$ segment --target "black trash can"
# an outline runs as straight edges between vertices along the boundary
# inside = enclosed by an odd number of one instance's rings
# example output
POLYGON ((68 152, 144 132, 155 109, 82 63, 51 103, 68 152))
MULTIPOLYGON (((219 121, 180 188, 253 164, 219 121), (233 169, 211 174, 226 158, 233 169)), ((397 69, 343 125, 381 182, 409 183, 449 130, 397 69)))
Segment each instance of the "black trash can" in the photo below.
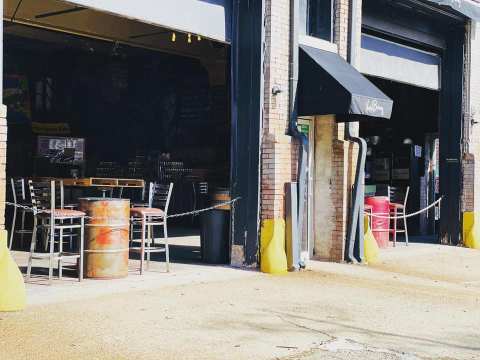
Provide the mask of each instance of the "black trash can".
MULTIPOLYGON (((202 260, 207 263, 214 264, 228 264, 229 260, 230 208, 229 206, 223 206, 223 207, 206 212, 201 215, 201 240, 202 260)), ((212 205, 228 201, 230 197, 227 190, 220 189, 212 193, 212 205)))

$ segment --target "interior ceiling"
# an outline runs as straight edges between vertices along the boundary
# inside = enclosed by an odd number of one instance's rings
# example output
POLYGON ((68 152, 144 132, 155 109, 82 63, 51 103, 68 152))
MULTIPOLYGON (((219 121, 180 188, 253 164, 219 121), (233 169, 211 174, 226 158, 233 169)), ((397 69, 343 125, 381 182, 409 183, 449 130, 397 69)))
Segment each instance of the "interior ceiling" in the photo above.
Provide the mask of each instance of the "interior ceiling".
MULTIPOLYGON (((77 7, 60 0, 4 0, 4 19, 6 23, 3 31, 8 34, 26 37, 35 39, 39 32, 35 32, 32 28, 16 25, 17 23, 111 41, 189 57, 197 58, 205 62, 219 63, 225 60, 226 50, 225 45, 208 40, 199 38, 195 34, 191 34, 191 43, 188 42, 188 33, 175 32, 176 40, 172 41, 172 31, 167 29, 89 9, 77 7)), ((60 42, 59 36, 50 36, 42 34, 42 41, 60 42)))

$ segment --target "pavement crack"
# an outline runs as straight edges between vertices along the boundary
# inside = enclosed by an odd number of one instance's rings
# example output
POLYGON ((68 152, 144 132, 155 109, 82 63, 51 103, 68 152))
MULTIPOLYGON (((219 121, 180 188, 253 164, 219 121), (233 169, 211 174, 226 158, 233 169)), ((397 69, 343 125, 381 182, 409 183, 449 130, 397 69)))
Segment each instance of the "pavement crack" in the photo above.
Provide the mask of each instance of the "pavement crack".
POLYGON ((277 314, 278 318, 282 320, 282 321, 299 328, 317 333, 321 334, 330 339, 327 340, 322 342, 322 344, 325 343, 338 339, 336 337, 324 331, 320 330, 304 325, 297 323, 282 316, 277 314))

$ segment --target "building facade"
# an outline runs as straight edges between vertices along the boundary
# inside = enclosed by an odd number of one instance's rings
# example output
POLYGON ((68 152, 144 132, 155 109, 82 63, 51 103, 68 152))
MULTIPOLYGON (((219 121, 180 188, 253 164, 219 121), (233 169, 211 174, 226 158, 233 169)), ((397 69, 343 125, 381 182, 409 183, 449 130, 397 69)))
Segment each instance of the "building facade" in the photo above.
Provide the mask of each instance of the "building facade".
MULTIPOLYGON (((442 197, 442 206, 410 226, 419 234, 435 233, 435 242, 447 244, 461 244, 462 213, 472 211, 477 213, 480 205, 478 193, 475 189, 479 170, 476 159, 479 155, 478 128, 480 81, 476 61, 480 60, 478 18, 480 5, 475 2, 402 1, 398 4, 388 1, 314 1, 300 1, 296 11, 289 0, 267 1, 265 3, 265 81, 261 165, 261 221, 281 221, 288 216, 285 210, 285 183, 297 181, 299 142, 289 135, 291 89, 288 82, 292 75, 292 54, 297 43, 291 38, 298 35, 298 44, 336 53, 391 96, 395 91, 377 79, 382 78, 400 86, 413 86, 433 92, 429 96, 436 97, 435 104, 430 110, 437 119, 432 131, 440 147, 438 156, 422 140, 415 142, 422 153, 422 166, 427 169, 418 178, 420 182, 413 195, 413 212, 442 197), (392 54, 401 58, 416 54, 432 54, 441 59, 441 68, 435 67, 433 73, 421 67, 421 61, 401 59, 397 65, 405 63, 404 74, 395 74, 394 63, 378 63, 384 73, 366 69, 369 52, 367 40, 371 37, 385 42, 375 52, 388 52, 388 46, 398 46, 399 53, 392 54), (419 78, 424 71, 426 82, 414 84, 417 80, 407 78, 408 66, 413 66, 419 78), (436 184, 436 188, 429 196, 427 179, 430 175, 436 184), (452 33, 456 34, 454 39, 434 23, 440 23, 452 33), (298 31, 291 31, 294 26, 299 27, 298 31), (435 171, 441 175, 433 179, 435 171)), ((308 199, 310 210, 304 235, 302 250, 315 259, 342 261, 346 259, 349 214, 352 210, 352 194, 359 146, 348 136, 368 133, 367 122, 340 123, 337 115, 323 113, 307 117, 312 133, 310 137, 309 190, 308 199)), ((398 104, 393 96, 395 117, 406 101, 400 95, 398 104)), ((381 126, 388 128, 390 120, 385 120, 381 126)), ((412 167, 409 175, 415 175, 412 167)))
MULTIPOLYGON (((438 243, 453 244, 462 243, 461 232, 462 212, 480 212, 480 192, 474 190, 479 179, 480 134, 480 48, 480 4, 475 0, 450 1, 404 0, 396 2, 384 0, 313 0, 213 1, 189 0, 184 2, 182 11, 199 10, 190 24, 172 6, 157 16, 154 7, 143 11, 108 0, 99 1, 81 0, 65 2, 51 0, 52 8, 73 6, 146 24, 173 31, 198 34, 229 47, 229 60, 231 128, 231 165, 230 186, 231 196, 241 198, 232 215, 230 260, 234 266, 256 266, 261 260, 259 252, 262 225, 288 222, 289 207, 294 209, 293 215, 302 228, 296 231, 303 257, 342 262, 352 249, 352 216, 355 200, 352 194, 357 172, 357 161, 360 151, 358 136, 391 138, 396 131, 387 120, 375 120, 375 126, 371 118, 390 117, 391 107, 378 115, 378 101, 386 101, 385 93, 393 99, 393 114, 404 129, 414 128, 407 118, 430 119, 423 132, 395 139, 409 144, 413 154, 395 158, 393 150, 380 149, 377 155, 367 155, 367 166, 379 167, 391 154, 391 160, 385 169, 388 179, 379 181, 384 185, 394 180, 405 185, 405 171, 416 180, 412 187, 412 210, 417 210, 442 196, 442 206, 411 225, 419 236, 434 235, 438 243), (297 205, 286 203, 286 185, 292 182, 302 183, 297 205), (409 107, 408 91, 416 91, 425 103, 409 107), (325 106, 337 93, 348 99, 348 105, 325 106), (313 69, 312 80, 307 89, 304 84, 310 76, 306 63, 313 69), (366 98, 366 103, 353 104, 352 99, 366 98), (340 78, 347 72, 353 80, 340 78), (422 110, 418 116, 410 108, 422 110), (400 165, 407 159, 410 165, 400 165)), ((28 6, 17 9, 13 1, 4 0, 2 10, 7 6, 6 20, 63 32, 67 26, 77 26, 71 33, 87 34, 81 23, 48 22, 46 15, 39 18, 20 17, 28 6)), ((4 215, 7 186, 7 110, 3 106, 0 117, 0 226, 5 227, 4 215)), ((118 42, 116 33, 101 38, 118 42)), ((373 182, 368 171, 364 182, 373 182)), ((357 257, 361 260, 363 251, 359 247, 357 257)), ((57 16, 52 9, 47 16, 57 16)))

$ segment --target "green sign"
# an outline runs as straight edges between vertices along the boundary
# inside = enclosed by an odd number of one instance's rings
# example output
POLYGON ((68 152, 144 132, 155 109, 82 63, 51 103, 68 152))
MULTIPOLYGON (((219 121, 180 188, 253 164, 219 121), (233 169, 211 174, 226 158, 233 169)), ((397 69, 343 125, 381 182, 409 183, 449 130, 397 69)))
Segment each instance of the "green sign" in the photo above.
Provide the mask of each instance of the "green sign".
POLYGON ((306 124, 299 124, 298 127, 299 131, 305 135, 306 135, 308 139, 309 135, 310 125, 306 124))

